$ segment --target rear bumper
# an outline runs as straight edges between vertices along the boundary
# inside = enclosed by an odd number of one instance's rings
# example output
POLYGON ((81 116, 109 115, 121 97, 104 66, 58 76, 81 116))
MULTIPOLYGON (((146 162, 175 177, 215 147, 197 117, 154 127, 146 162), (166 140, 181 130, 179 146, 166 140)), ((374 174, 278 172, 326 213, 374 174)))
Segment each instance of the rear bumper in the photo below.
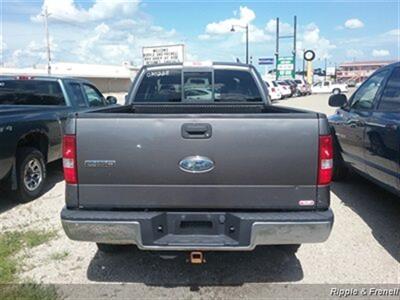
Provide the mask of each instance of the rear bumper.
POLYGON ((331 210, 302 212, 231 212, 133 212, 99 211, 69 210, 64 208, 61 213, 62 225, 68 237, 73 240, 117 244, 135 244, 142 250, 228 250, 232 251, 251 250, 258 245, 268 245, 314 243, 323 242, 329 237, 333 223, 333 214, 331 210))

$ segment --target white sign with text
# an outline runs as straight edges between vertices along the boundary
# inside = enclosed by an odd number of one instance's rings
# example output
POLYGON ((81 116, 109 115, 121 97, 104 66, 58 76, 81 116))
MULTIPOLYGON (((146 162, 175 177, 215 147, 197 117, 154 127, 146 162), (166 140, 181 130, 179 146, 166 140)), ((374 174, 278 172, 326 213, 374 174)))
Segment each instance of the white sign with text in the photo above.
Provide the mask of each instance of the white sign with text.
POLYGON ((169 63, 184 62, 184 45, 178 45, 159 46, 149 47, 143 47, 142 51, 143 61, 143 65, 156 64, 169 63))

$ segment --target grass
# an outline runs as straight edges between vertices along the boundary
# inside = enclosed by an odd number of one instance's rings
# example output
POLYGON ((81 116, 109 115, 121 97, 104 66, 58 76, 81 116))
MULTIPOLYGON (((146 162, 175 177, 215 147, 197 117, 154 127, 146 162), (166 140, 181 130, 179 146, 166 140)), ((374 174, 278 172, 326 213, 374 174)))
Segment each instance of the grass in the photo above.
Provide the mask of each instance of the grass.
POLYGON ((31 231, 21 232, 17 231, 13 232, 6 232, 0 235, 0 284, 8 283, 13 281, 15 279, 15 275, 17 271, 19 261, 12 256, 18 252, 25 247, 32 248, 42 244, 48 241, 55 236, 55 232, 51 231, 37 231, 29 230, 31 231))
POLYGON ((3 299, 56 299, 56 294, 54 288, 41 286, 36 284, 28 283, 20 285, 12 285, 16 280, 18 270, 21 265, 21 259, 14 258, 14 255, 26 247, 31 248, 41 245, 56 236, 56 233, 52 231, 37 231, 31 230, 26 232, 21 231, 7 232, 0 234, 0 298, 3 299))
POLYGON ((61 251, 63 252, 57 252, 53 253, 50 257, 53 261, 54 260, 58 261, 63 259, 67 257, 70 254, 66 251, 61 251))
POLYGON ((56 290, 53 286, 45 286, 32 283, 24 283, 26 284, 14 285, 6 285, 0 286, 0 298, 6 300, 18 300, 22 299, 27 300, 54 300, 58 298, 56 290))
POLYGON ((46 232, 44 231, 28 231, 24 233, 23 238, 23 239, 29 248, 32 248, 42 244, 50 240, 56 236, 56 233, 53 231, 46 232))

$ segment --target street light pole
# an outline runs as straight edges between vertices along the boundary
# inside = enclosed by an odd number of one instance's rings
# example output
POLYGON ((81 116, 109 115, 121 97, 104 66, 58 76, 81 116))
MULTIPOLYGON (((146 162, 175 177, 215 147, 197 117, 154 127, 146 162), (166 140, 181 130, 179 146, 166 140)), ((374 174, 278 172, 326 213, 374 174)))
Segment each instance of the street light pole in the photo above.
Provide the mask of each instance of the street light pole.
POLYGON ((302 77, 304 81, 305 77, 305 61, 304 54, 306 50, 304 48, 303 51, 302 60, 303 66, 302 65, 303 70, 302 71, 303 75, 302 77))
POLYGON ((249 60, 248 62, 249 52, 248 54, 249 50, 249 45, 248 36, 249 38, 248 23, 246 26, 246 64, 248 64, 249 60))
POLYGON ((246 64, 250 63, 249 62, 249 24, 246 24, 246 26, 236 25, 232 25, 231 32, 235 32, 235 27, 237 27, 245 29, 246 33, 246 64))

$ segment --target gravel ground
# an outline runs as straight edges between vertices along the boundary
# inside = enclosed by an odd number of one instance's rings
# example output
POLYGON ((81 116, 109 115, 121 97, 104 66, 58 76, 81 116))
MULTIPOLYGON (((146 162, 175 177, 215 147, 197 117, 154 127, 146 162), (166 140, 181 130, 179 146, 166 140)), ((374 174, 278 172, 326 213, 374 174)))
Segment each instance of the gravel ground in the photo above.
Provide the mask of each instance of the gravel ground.
MULTIPOLYGON (((174 260, 163 260, 150 252, 130 251, 116 255, 106 255, 98 252, 96 246, 90 243, 69 241, 63 233, 60 222, 59 213, 63 205, 64 189, 60 163, 56 162, 50 165, 48 191, 40 198, 28 204, 17 205, 2 194, 0 206, 0 231, 8 230, 37 229, 52 229, 58 232, 57 238, 32 250, 24 262, 25 266, 19 277, 44 283, 131 283, 129 297, 149 298, 154 297, 195 298, 263 297, 271 292, 271 283, 294 283, 347 284, 351 283, 380 284, 400 284, 400 199, 356 175, 351 176, 345 183, 333 183, 331 193, 332 205, 335 215, 335 224, 329 240, 325 243, 303 245, 296 253, 281 247, 262 247, 248 253, 212 253, 207 255, 207 263, 200 266, 193 266, 186 263, 184 257, 180 256, 174 260), (59 253, 64 253, 63 257, 57 257, 59 253)), ((327 95, 313 95, 312 96, 280 101, 277 105, 285 105, 319 111, 329 114, 334 112, 327 104, 327 95)), ((107 285, 108 289, 106 293, 99 287, 90 291, 92 296, 122 296, 120 285, 107 285)))

